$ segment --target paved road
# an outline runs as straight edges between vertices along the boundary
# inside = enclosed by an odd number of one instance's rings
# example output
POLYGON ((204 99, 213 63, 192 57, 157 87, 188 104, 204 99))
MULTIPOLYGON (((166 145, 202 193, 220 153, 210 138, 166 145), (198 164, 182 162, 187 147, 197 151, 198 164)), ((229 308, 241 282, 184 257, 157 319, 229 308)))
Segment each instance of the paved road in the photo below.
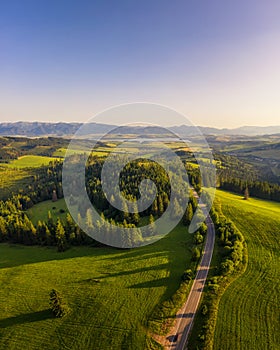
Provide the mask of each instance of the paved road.
POLYGON ((185 304, 177 314, 177 320, 175 324, 175 333, 171 337, 169 336, 165 344, 165 349, 182 350, 186 349, 188 338, 199 303, 201 297, 208 273, 212 257, 214 247, 215 237, 215 232, 214 225, 209 215, 205 221, 208 228, 204 250, 202 256, 201 262, 198 268, 197 273, 187 300, 185 304))

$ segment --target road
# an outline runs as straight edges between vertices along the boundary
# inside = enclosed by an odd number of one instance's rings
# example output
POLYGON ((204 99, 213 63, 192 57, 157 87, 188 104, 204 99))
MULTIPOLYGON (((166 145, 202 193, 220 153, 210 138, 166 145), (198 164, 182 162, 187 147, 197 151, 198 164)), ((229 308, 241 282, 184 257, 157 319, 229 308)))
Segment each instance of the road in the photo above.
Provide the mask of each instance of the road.
MULTIPOLYGON (((206 240, 200 264, 198 268, 197 273, 188 297, 186 302, 177 314, 176 319, 175 326, 175 330, 173 335, 167 337, 164 346, 166 349, 181 350, 187 349, 187 343, 189 334, 193 324, 194 319, 204 287, 207 277, 212 257, 214 247, 215 239, 215 232, 214 225, 210 216, 207 216, 205 222, 208 228, 206 238, 206 240)), ((201 207, 203 208, 203 204, 201 207)))

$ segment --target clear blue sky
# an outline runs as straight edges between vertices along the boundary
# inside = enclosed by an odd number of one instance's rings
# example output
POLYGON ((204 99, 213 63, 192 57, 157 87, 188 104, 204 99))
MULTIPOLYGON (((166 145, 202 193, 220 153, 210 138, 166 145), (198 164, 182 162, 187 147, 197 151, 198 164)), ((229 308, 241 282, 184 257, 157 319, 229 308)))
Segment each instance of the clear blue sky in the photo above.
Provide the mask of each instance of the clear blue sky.
POLYGON ((116 104, 138 101, 161 103, 174 108, 190 117, 195 124, 223 127, 233 127, 243 125, 275 125, 280 123, 280 0, 187 0, 183 1, 159 0, 99 0, 95 1, 47 0, 0 0, 0 120, 85 121, 99 111, 116 104))

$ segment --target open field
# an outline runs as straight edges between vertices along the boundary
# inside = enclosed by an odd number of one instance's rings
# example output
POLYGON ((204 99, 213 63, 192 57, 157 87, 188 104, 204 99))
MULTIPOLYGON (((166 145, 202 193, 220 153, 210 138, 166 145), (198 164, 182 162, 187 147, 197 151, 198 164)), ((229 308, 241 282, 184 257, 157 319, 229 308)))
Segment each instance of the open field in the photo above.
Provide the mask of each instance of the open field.
POLYGON ((146 325, 150 315, 156 305, 171 296, 179 286, 181 275, 190 262, 190 243, 192 239, 184 226, 179 226, 169 235, 155 244, 135 250, 124 250, 108 248, 75 247, 63 253, 58 253, 55 248, 28 247, 3 244, 0 245, 0 279, 1 283, 0 296, 0 349, 46 349, 50 350, 61 349, 137 349, 141 350, 150 348, 146 325), (48 310, 49 293, 52 288, 59 289, 73 311, 63 319, 53 319, 48 310))
POLYGON ((28 209, 27 213, 29 217, 35 225, 37 224, 39 220, 47 222, 49 210, 55 222, 57 218, 65 219, 68 211, 66 205, 65 201, 63 198, 58 200, 55 202, 50 201, 52 200, 46 200, 48 201, 41 202, 33 206, 32 208, 28 209))
POLYGON ((279 277, 280 252, 279 245, 280 223, 280 204, 267 201, 252 199, 245 201, 240 196, 220 191, 217 191, 217 196, 221 201, 224 214, 233 221, 244 236, 248 245, 248 266, 244 274, 231 284, 222 297, 219 307, 218 318, 215 333, 214 350, 253 350, 257 349, 264 350, 280 349, 280 325, 279 320, 280 298, 279 277))
POLYGON ((56 160, 59 158, 43 156, 31 155, 25 155, 27 156, 22 156, 15 160, 13 160, 8 163, 2 163, 1 166, 9 168, 30 168, 39 167, 43 165, 47 165, 52 161, 56 160))

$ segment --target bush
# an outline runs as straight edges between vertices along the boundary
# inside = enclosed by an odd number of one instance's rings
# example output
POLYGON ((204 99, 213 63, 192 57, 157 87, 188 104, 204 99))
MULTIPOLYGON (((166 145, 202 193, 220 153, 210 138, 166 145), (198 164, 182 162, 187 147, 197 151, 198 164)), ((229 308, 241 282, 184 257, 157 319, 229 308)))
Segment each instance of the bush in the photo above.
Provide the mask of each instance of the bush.
POLYGON ((232 273, 233 273, 234 269, 234 264, 232 260, 226 259, 225 261, 221 263, 221 271, 223 275, 228 275, 232 273))
POLYGON ((186 269, 188 270, 185 270, 182 276, 182 280, 185 281, 190 281, 193 277, 193 273, 191 269, 186 269))
POLYGON ((195 244, 199 245, 199 244, 203 243, 204 238, 203 237, 200 233, 196 233, 194 237, 195 244))
POLYGON ((208 308, 206 304, 204 304, 201 309, 201 312, 204 317, 208 312, 208 308))
POLYGON ((193 261, 197 261, 199 260, 201 255, 200 251, 196 246, 192 251, 192 259, 193 261))

